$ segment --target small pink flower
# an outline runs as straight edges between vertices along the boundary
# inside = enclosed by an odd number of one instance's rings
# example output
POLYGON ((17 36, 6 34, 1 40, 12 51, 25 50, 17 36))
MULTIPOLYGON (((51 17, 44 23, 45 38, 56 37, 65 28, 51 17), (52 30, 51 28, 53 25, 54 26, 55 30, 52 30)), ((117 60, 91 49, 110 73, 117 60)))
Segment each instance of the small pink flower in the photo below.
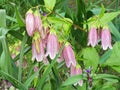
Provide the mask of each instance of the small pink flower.
POLYGON ((110 32, 108 28, 104 28, 102 31, 101 38, 102 42, 101 40, 102 44, 103 50, 105 50, 109 47, 111 49, 112 49, 111 40, 111 36, 110 32))
POLYGON ((48 56, 52 59, 54 59, 56 55, 58 52, 58 48, 59 48, 58 44, 58 40, 56 35, 54 33, 50 33, 47 40, 47 49, 46 56, 50 55, 48 56))
POLYGON ((89 30, 88 39, 88 45, 92 44, 91 45, 92 47, 96 47, 94 46, 96 45, 98 40, 97 39, 98 35, 97 37, 97 32, 95 27, 92 27, 90 31, 89 30))
POLYGON ((74 52, 70 44, 68 43, 67 43, 64 48, 62 53, 66 63, 66 66, 69 68, 71 65, 76 66, 76 61, 75 57, 74 52))
MULTIPOLYGON (((78 75, 82 74, 82 71, 80 67, 77 67, 71 66, 71 68, 70 72, 71 76, 78 75)), ((83 80, 81 80, 73 85, 77 86, 75 85, 79 84, 81 87, 83 84, 83 80)))
POLYGON ((38 40, 38 43, 34 42, 32 44, 32 60, 36 59, 38 62, 42 61, 44 57, 44 49, 43 44, 41 39, 40 43, 38 40), (37 43, 38 47, 37 49, 36 45, 37 43), (40 50, 37 50, 38 49, 40 50))
POLYGON ((38 30, 40 33, 42 29, 42 21, 40 15, 39 10, 36 10, 34 14, 35 20, 35 30, 38 30))
POLYGON ((29 36, 32 36, 34 32, 35 29, 34 24, 35 24, 34 19, 33 11, 31 10, 29 10, 26 15, 26 20, 25 18, 26 22, 26 29, 29 36))

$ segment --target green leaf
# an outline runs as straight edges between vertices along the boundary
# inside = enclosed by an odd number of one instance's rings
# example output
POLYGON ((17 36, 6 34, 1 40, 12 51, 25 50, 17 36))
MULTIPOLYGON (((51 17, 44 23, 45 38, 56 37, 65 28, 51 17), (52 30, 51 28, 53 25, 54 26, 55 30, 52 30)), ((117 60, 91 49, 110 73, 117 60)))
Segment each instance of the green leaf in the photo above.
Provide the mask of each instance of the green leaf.
POLYGON ((100 58, 99 63, 102 64, 106 62, 106 61, 110 56, 112 52, 112 50, 109 50, 105 52, 100 58))
POLYGON ((10 20, 11 21, 16 22, 18 21, 14 18, 7 15, 6 14, 6 19, 10 20))
POLYGON ((115 18, 116 16, 120 14, 120 12, 112 12, 110 13, 105 13, 104 15, 100 20, 100 22, 104 25, 108 24, 108 22, 109 22, 115 18))
POLYGON ((103 5, 102 4, 101 12, 100 10, 99 18, 103 17, 104 15, 105 9, 103 5))
POLYGON ((95 74, 97 75, 92 78, 95 79, 104 79, 111 82, 115 83, 118 82, 119 79, 120 81, 119 77, 115 76, 116 75, 106 74, 95 74))
POLYGON ((98 79, 107 78, 111 78, 118 79, 120 78, 114 75, 108 74, 97 74, 92 78, 94 79, 98 79))
POLYGON ((15 7, 16 17, 17 21, 20 27, 21 25, 21 27, 25 26, 25 24, 24 20, 20 14, 17 8, 18 7, 15 7))
POLYGON ((3 51, 1 56, 0 59, 0 66, 1 70, 3 70, 5 72, 10 73, 8 74, 13 75, 12 63, 11 58, 8 47, 7 43, 6 38, 3 34, 1 37, 0 35, 0 43, 1 41, 3 51))
POLYGON ((29 77, 28 78, 25 82, 24 85, 27 87, 29 87, 31 83, 36 77, 37 76, 39 75, 39 72, 43 66, 41 66, 39 70, 29 77))
POLYGON ((0 27, 6 27, 6 11, 4 9, 0 9, 0 27))
POLYGON ((2 45, 0 41, 0 58, 1 56, 1 55, 3 51, 2 45))
POLYGON ((98 65, 99 61, 99 56, 95 48, 85 48, 84 50, 83 48, 81 55, 83 56, 84 60, 83 61, 86 68, 89 68, 91 65, 93 67, 93 71, 92 69, 93 73, 96 69, 98 65))
POLYGON ((105 63, 105 65, 112 66, 120 66, 120 42, 116 42, 113 46, 112 54, 110 56, 105 63))
POLYGON ((120 66, 112 66, 112 68, 116 71, 120 73, 120 66))
POLYGON ((48 10, 52 11, 55 6, 56 2, 56 0, 44 0, 45 5, 48 10))
MULTIPOLYGON (((67 86, 60 88, 60 90, 76 90, 74 87, 70 86, 67 86)), ((85 89, 77 89, 80 90, 87 90, 85 89)), ((83 87, 83 86, 82 85, 82 87, 83 87)))
POLYGON ((109 22, 108 25, 110 29, 111 32, 118 41, 120 38, 120 34, 116 27, 115 26, 112 22, 109 22))
POLYGON ((5 72, 1 70, 0 69, 0 74, 4 76, 6 80, 7 79, 9 82, 13 83, 11 84, 13 85, 19 89, 20 90, 27 90, 25 85, 20 82, 12 76, 5 72))
POLYGON ((10 29, 9 34, 10 34, 16 38, 22 41, 23 37, 23 35, 17 31, 11 30, 10 29))
POLYGON ((75 76, 69 77, 62 85, 62 86, 66 86, 74 84, 80 80, 83 80, 83 75, 77 75, 75 76))

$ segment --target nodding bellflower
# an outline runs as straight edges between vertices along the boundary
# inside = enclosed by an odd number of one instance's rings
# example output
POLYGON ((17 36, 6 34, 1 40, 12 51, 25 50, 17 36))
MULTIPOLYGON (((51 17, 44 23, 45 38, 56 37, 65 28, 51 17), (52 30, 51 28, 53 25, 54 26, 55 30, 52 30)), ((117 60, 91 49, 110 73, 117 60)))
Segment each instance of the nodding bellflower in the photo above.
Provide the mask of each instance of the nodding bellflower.
POLYGON ((111 40, 111 34, 109 29, 107 28, 103 28, 101 36, 101 41, 103 50, 107 50, 108 46, 111 50, 112 49, 111 40))
POLYGON ((69 69, 72 64, 75 68, 76 64, 76 60, 75 57, 74 52, 70 44, 68 43, 66 43, 64 48, 62 52, 63 56, 64 60, 65 58, 66 65, 69 69))

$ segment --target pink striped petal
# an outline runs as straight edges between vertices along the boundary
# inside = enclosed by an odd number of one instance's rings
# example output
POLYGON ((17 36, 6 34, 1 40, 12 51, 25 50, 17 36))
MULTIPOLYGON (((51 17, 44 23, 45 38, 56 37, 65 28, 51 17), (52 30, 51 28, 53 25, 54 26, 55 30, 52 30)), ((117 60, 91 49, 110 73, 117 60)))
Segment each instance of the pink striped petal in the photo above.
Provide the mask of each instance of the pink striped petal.
POLYGON ((92 45, 90 46, 95 47, 97 44, 97 39, 98 35, 97 37, 97 32, 96 28, 92 27, 94 28, 91 28, 90 32, 89 30, 88 39, 88 45, 92 45))
POLYGON ((111 35, 109 29, 106 28, 102 30, 102 32, 101 37, 103 50, 107 50, 108 46, 111 50, 112 49, 111 40, 111 35))
POLYGON ((76 61, 73 49, 72 48, 69 44, 66 44, 63 50, 63 56, 65 60, 66 64, 66 65, 69 69, 70 65, 76 66, 76 61))
POLYGON ((48 56, 49 55, 51 59, 54 59, 56 55, 58 52, 58 40, 56 35, 54 34, 49 34, 47 42, 47 49, 46 56, 48 56))

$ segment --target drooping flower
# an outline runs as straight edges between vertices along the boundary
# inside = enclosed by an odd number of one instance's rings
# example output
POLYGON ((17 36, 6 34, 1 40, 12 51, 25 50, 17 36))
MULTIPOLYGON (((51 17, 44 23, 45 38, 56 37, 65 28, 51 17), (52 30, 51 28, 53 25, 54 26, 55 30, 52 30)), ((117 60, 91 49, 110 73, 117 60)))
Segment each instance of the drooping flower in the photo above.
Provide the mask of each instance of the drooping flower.
MULTIPOLYGON (((82 69, 79 67, 75 66, 74 68, 73 64, 70 69, 71 69, 70 72, 71 76, 77 75, 81 75, 82 73, 82 69)), ((81 80, 77 82, 74 84, 76 86, 78 83, 81 87, 83 84, 83 80, 81 80)))
POLYGON ((30 9, 26 14, 26 20, 25 18, 26 24, 26 29, 29 36, 33 36, 33 34, 35 30, 35 24, 33 11, 30 9))
POLYGON ((35 30, 39 31, 40 33, 42 29, 42 21, 40 15, 39 10, 36 10, 34 14, 35 20, 35 30))
POLYGON ((56 34, 55 33, 51 33, 50 31, 50 33, 47 40, 47 47, 46 56, 50 55, 48 56, 52 59, 54 59, 56 55, 58 52, 58 48, 59 48, 58 44, 58 40, 56 34))
POLYGON ((75 57, 74 52, 70 44, 68 43, 66 43, 64 48, 62 52, 64 58, 66 63, 66 66, 69 68, 72 64, 75 68, 76 64, 76 60, 75 57))
POLYGON ((92 45, 90 46, 95 47, 96 44, 97 46, 97 40, 98 42, 97 36, 98 38, 97 33, 97 31, 95 27, 92 27, 90 31, 89 30, 88 39, 88 45, 92 45))
POLYGON ((38 41, 33 41, 32 46, 32 60, 36 59, 39 63, 40 62, 43 60, 44 56, 44 49, 43 44, 41 39, 41 41, 37 40, 38 41))
POLYGON ((112 49, 111 40, 111 34, 108 28, 103 28, 101 36, 102 47, 104 51, 105 50, 109 47, 111 49, 112 49))

